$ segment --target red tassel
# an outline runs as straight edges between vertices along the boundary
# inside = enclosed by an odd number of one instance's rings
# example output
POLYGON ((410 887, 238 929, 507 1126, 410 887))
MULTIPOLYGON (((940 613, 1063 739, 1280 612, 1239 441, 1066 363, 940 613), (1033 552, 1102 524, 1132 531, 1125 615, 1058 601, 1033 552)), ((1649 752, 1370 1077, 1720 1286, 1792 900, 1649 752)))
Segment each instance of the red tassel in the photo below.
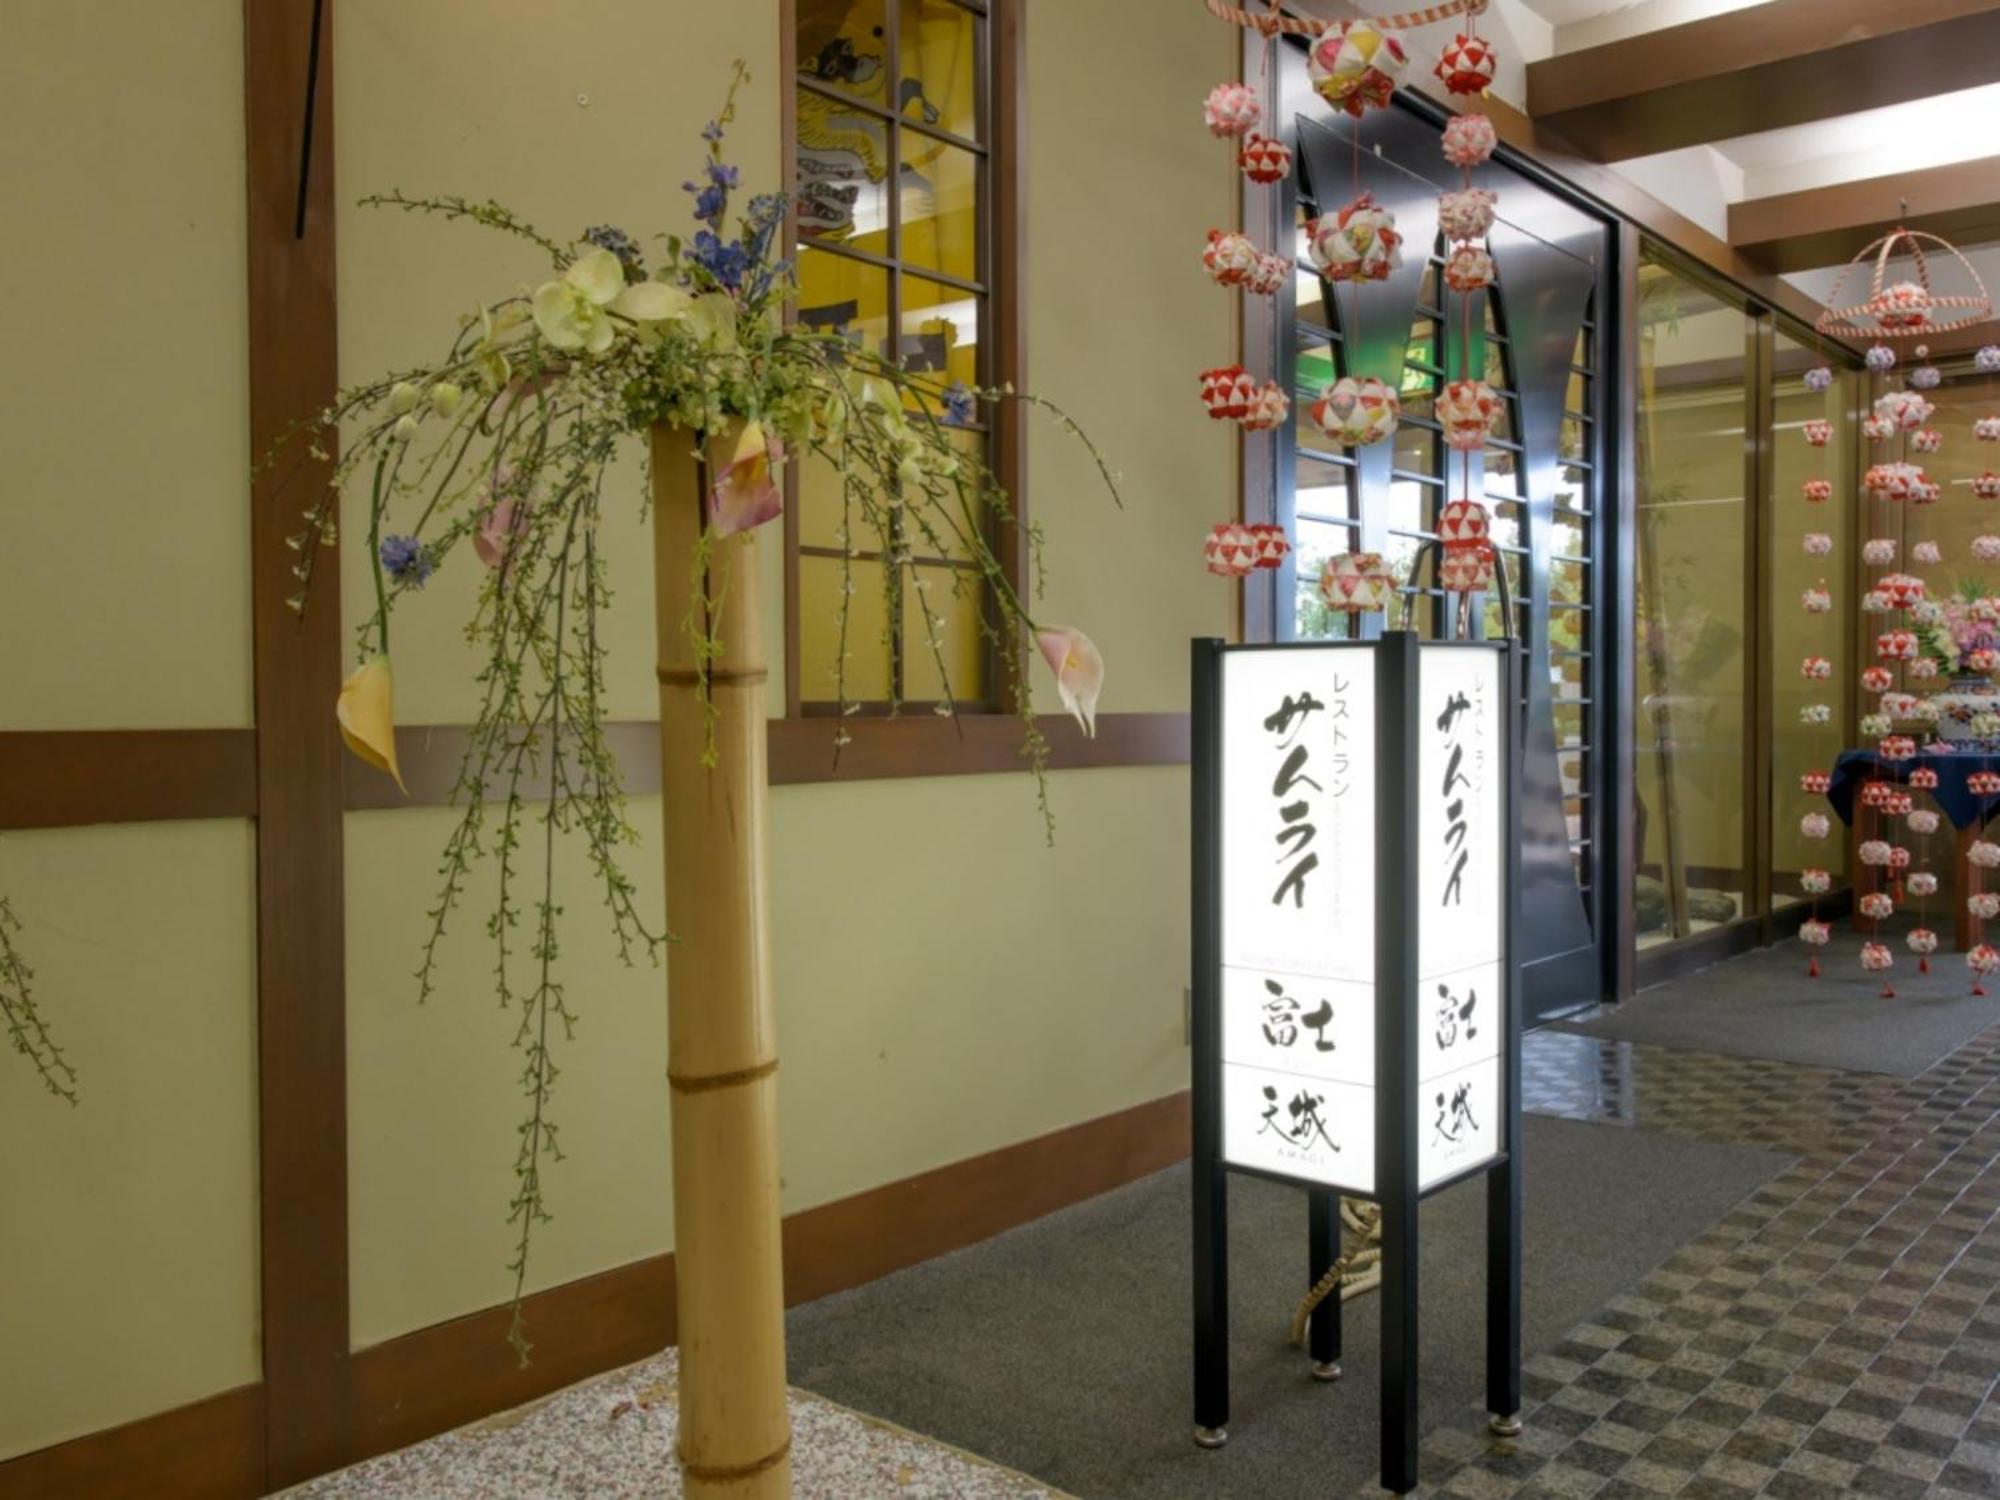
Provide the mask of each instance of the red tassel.
POLYGON ((1920 957, 1919 968, 1919 972, 1923 974, 1927 974, 1931 971, 1927 955, 1920 957))
POLYGON ((1815 978, 1819 977, 1820 971, 1816 953, 1809 957, 1808 977, 1815 978))
POLYGON ((1884 986, 1881 992, 1881 998, 1887 998, 1891 999, 1896 998, 1896 993, 1891 983, 1885 981, 1884 986))
POLYGON ((1987 994, 1982 982, 1975 977, 1971 992, 1972 996, 1982 997, 1987 994))

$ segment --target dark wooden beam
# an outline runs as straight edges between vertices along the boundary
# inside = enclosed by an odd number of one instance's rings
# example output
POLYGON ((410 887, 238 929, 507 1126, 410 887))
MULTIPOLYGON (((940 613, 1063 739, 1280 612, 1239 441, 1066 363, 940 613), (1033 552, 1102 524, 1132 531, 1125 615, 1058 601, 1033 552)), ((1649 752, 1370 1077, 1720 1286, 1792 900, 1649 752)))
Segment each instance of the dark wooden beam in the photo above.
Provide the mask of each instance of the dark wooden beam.
POLYGON ((54 1497, 89 1497, 93 1500, 160 1500, 164 1497, 208 1497, 212 1500, 245 1500, 264 1493, 264 1418, 262 1386, 252 1385, 223 1392, 194 1403, 22 1455, 0 1463, 0 1500, 50 1500, 54 1497))
POLYGON ((257 809, 255 733, 246 729, 191 729, 18 732, 0 732, 0 829, 42 828, 179 819, 252 817, 257 809))
POLYGON ((1616 161, 1818 120, 1990 83, 2000 40, 2000 0, 1770 0, 1748 8, 1535 62, 1528 66, 1529 113, 1601 161, 1616 161))
MULTIPOLYGON (((1871 242, 1901 225, 1967 245, 2000 239, 2000 155, 1977 160, 1746 200, 1728 207, 1729 244, 1739 252, 1780 273, 1843 264, 1871 242)), ((1866 282, 1858 273, 1852 284, 1865 288, 1855 301, 1865 296, 1866 282)))
MULTIPOLYGON (((337 1465, 346 1452, 349 1340, 341 747, 332 711, 342 674, 337 552, 322 552, 312 603, 302 617, 285 603, 299 588, 286 540, 327 479, 326 468, 301 455, 299 461, 263 467, 249 494, 257 751, 257 936, 262 1352, 267 1430, 265 1488, 278 1489, 337 1465)), ((244 0, 248 237, 249 467, 295 423, 326 407, 337 388, 332 20, 315 47, 316 0, 244 0), (308 94, 315 103, 309 161, 302 163, 308 94)))

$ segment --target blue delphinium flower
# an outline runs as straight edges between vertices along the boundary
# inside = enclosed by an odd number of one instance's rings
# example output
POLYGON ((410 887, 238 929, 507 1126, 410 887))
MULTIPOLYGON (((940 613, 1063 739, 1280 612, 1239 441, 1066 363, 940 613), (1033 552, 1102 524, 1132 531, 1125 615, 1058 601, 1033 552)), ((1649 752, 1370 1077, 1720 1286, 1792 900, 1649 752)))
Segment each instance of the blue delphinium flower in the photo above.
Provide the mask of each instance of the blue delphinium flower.
POLYGON ((703 139, 711 143, 719 142, 723 136, 723 128, 718 121, 712 120, 706 124, 701 133, 703 139))
POLYGON ((710 230, 704 229, 696 233, 688 253, 689 260, 706 270, 717 283, 731 291, 739 290, 752 261, 749 253, 740 242, 725 242, 710 230))
POLYGON ((943 391, 946 425, 961 426, 969 424, 974 418, 976 404, 972 391, 961 381, 955 380, 943 391))
POLYGON ((716 186, 726 190, 737 188, 739 181, 738 168, 718 162, 710 162, 706 168, 706 173, 710 182, 716 186))
POLYGON ((642 253, 636 242, 622 229, 609 225, 598 225, 587 228, 582 236, 585 241, 599 248, 607 250, 617 257, 625 269, 628 280, 645 280, 645 267, 642 253))
POLYGON ((382 539, 379 551, 382 566, 394 581, 404 586, 420 588, 432 574, 434 564, 428 549, 412 537, 391 535, 382 539))
POLYGON ((725 189, 713 184, 702 186, 692 182, 684 182, 683 189, 695 195, 694 217, 701 222, 713 225, 719 222, 726 209, 727 195, 725 189))

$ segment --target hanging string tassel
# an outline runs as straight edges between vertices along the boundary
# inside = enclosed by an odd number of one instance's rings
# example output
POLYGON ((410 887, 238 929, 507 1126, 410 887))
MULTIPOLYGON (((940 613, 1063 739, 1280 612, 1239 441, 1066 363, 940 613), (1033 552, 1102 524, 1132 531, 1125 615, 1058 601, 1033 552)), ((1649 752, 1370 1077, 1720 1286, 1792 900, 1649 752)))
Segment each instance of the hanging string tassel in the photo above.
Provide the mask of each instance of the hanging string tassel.
POLYGON ((1816 952, 1809 955, 1809 963, 1807 974, 1809 978, 1817 979, 1820 975, 1820 968, 1816 952))
POLYGON ((1928 974, 1930 970, 1928 955, 1920 956, 1918 968, 1919 974, 1928 974))
POLYGON ((1885 980, 1882 991, 1880 993, 1880 998, 1893 999, 1897 998, 1896 992, 1891 982, 1885 980))

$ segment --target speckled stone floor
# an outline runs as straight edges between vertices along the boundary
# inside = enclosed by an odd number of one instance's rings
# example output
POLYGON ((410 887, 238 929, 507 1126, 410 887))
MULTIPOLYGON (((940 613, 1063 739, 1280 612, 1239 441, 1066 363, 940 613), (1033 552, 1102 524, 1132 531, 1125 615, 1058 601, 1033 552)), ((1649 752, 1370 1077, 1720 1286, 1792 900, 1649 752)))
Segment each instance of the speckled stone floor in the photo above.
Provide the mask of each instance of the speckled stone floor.
MULTIPOLYGON (((316 1480, 283 1493, 306 1500, 415 1500, 670 1500, 683 1494, 675 1461, 677 1353, 670 1349, 659 1356, 569 1388, 545 1400, 316 1480)), ((1017 1473, 794 1389, 792 1396, 794 1500, 1068 1500, 1062 1494, 1017 1473)))

